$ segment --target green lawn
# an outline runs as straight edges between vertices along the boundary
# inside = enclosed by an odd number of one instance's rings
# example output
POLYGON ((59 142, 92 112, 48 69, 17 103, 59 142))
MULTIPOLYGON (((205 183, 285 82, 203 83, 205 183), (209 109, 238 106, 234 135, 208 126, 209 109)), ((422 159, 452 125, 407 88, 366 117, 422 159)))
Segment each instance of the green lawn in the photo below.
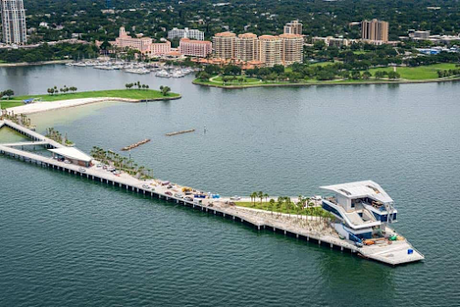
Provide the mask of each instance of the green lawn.
POLYGON ((319 207, 313 207, 305 208, 301 210, 297 209, 294 203, 293 203, 287 208, 285 203, 280 206, 276 204, 271 208, 269 202, 262 202, 256 201, 255 203, 249 202, 234 202, 238 206, 256 209, 276 212, 283 213, 298 215, 299 214, 304 215, 315 216, 319 216, 330 217, 327 211, 319 207))
POLYGON ((331 65, 337 63, 341 63, 341 61, 337 61, 335 62, 331 61, 328 61, 324 62, 320 62, 311 64, 310 66, 324 66, 331 65))
POLYGON ((12 100, 0 100, 1 109, 5 109, 7 108, 19 106, 25 104, 20 100, 16 100, 10 99, 12 100))
MULTIPOLYGON (((19 96, 12 98, 20 101, 27 99, 34 98, 39 98, 43 101, 52 101, 72 99, 88 98, 111 97, 133 99, 143 100, 156 99, 165 99, 179 97, 180 95, 176 93, 170 93, 166 96, 163 96, 161 92, 156 90, 125 89, 121 90, 114 90, 92 91, 70 93, 66 93, 53 95, 46 94, 38 95, 33 95, 19 96)), ((4 101, 2 101, 2 109, 3 105, 4 101)))
MULTIPOLYGON (((437 71, 442 70, 455 69, 456 64, 444 63, 442 64, 436 64, 424 66, 414 67, 397 67, 396 70, 400 75, 402 79, 411 80, 421 80, 438 79, 437 71)), ((393 70, 393 67, 382 68, 370 69, 369 71, 374 75, 376 71, 385 71, 389 72, 393 70)))
MULTIPOLYGON (((243 78, 244 81, 242 82, 238 80, 238 79, 242 77, 240 75, 237 79, 232 81, 226 82, 226 84, 233 85, 249 84, 253 83, 259 83, 260 81, 260 80, 256 78, 244 77, 243 78)), ((214 83, 218 83, 222 84, 224 83, 221 75, 216 77, 213 77, 212 82, 214 83)))

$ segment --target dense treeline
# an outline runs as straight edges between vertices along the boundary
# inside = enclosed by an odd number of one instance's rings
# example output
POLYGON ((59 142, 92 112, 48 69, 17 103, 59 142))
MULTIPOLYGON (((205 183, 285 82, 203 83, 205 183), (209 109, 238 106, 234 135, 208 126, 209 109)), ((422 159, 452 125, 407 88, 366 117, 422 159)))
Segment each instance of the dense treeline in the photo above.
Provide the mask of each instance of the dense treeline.
POLYGON ((441 70, 437 71, 439 79, 440 78, 444 78, 454 76, 460 75, 460 67, 459 69, 441 70))
MULTIPOLYGON (((349 64, 336 63, 324 66, 314 65, 294 64, 287 68, 281 65, 276 65, 273 67, 266 67, 249 69, 244 72, 244 77, 255 78, 265 81, 288 81, 294 83, 304 81, 313 80, 324 81, 337 79, 346 80, 367 80, 373 77, 376 79, 400 79, 399 73, 392 71, 388 72, 383 70, 378 72, 377 70, 373 76, 368 70, 362 71, 355 69, 349 64)), ((211 65, 204 68, 205 69, 197 74, 197 78, 201 81, 207 81, 214 75, 223 75, 222 80, 224 82, 240 81, 244 82, 245 79, 241 77, 243 73, 239 67, 231 65, 222 67, 211 65)))
POLYGON ((353 69, 358 69, 362 70, 374 67, 382 67, 394 64, 399 65, 403 64, 411 67, 423 65, 428 65, 438 63, 455 63, 460 61, 460 53, 455 53, 441 52, 440 54, 427 56, 421 55, 414 49, 410 46, 402 45, 396 48, 389 45, 384 45, 378 46, 367 44, 357 44, 353 45, 348 49, 340 49, 336 47, 330 47, 326 48, 322 42, 310 47, 305 47, 304 52, 305 62, 309 59, 314 59, 317 61, 342 61, 347 64, 350 64, 353 69), (411 56, 405 55, 405 52, 409 52, 411 56))
POLYGON ((81 33, 83 40, 107 40, 116 37, 119 27, 124 24, 130 32, 141 33, 157 38, 166 37, 166 31, 175 26, 203 29, 208 39, 214 34, 228 29, 238 33, 249 31, 259 34, 266 33, 281 33, 285 23, 293 19, 298 19, 304 23, 304 34, 314 36, 341 35, 351 38, 359 38, 359 26, 349 26, 350 22, 373 18, 385 20, 390 23, 390 39, 396 39, 402 35, 407 35, 407 29, 429 30, 434 34, 452 34, 460 32, 460 6, 457 0, 379 0, 352 0, 334 1, 312 0, 289 0, 281 2, 277 0, 251 1, 247 0, 229 1, 223 5, 217 5, 218 1, 203 0, 191 1, 167 0, 152 1, 138 0, 111 0, 113 6, 116 10, 116 15, 102 12, 106 5, 106 0, 28 0, 25 4, 28 11, 28 23, 30 27, 36 27, 38 32, 31 36, 32 40, 70 38, 72 33, 81 33), (49 22, 50 29, 37 27, 41 21, 49 22), (63 25, 64 29, 57 31, 56 25, 63 25), (439 7, 439 9, 429 9, 429 7, 439 7))
POLYGON ((53 60, 86 58, 95 56, 99 53, 96 46, 88 44, 73 44, 64 43, 60 44, 52 45, 44 44, 36 48, 26 49, 0 49, 0 61, 11 63, 24 62, 36 62, 53 60))

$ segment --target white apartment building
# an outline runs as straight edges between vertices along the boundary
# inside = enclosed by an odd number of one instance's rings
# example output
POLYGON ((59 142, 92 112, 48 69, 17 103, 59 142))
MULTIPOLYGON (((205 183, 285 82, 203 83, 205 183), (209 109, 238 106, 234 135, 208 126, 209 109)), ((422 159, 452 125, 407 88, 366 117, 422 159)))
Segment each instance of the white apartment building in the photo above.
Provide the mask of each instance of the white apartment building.
POLYGON ((168 39, 172 40, 173 39, 179 39, 186 38, 198 40, 204 40, 204 32, 196 29, 192 29, 186 28, 182 29, 174 28, 172 30, 168 31, 168 39))

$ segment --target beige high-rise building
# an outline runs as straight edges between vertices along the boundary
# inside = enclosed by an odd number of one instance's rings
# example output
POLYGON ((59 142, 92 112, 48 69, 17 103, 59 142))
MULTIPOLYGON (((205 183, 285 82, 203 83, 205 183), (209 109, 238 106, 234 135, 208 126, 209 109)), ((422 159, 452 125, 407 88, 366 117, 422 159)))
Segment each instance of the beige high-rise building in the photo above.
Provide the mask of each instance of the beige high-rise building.
POLYGON ((243 61, 247 62, 252 61, 259 61, 259 56, 258 39, 256 34, 250 33, 245 33, 239 35, 236 41, 236 58, 243 61))
POLYGON ((389 23, 384 21, 380 21, 376 19, 370 20, 372 21, 365 20, 361 22, 362 38, 364 40, 379 41, 388 42, 389 23))
POLYGON ((283 64, 282 59, 282 49, 283 43, 282 39, 278 36, 267 35, 263 35, 259 37, 259 59, 264 65, 268 67, 272 67, 278 64, 283 64))
POLYGON ((182 55, 198 57, 206 57, 209 55, 208 54, 212 53, 212 43, 209 41, 192 40, 188 38, 182 38, 180 41, 180 47, 179 45, 180 52, 182 55))
POLYGON ((279 36, 282 41, 282 58, 283 64, 287 66, 297 62, 298 63, 303 63, 303 39, 302 35, 296 34, 283 34, 279 36))
POLYGON ((236 34, 229 32, 223 32, 221 33, 217 33, 213 38, 213 45, 216 58, 225 59, 231 59, 235 58, 236 44, 236 34))
POLYGON ((295 34, 302 35, 302 27, 303 25, 298 20, 294 20, 289 23, 287 23, 284 27, 284 34, 295 34))
POLYGON ((26 33, 27 30, 26 25, 26 16, 24 7, 23 0, 0 0, 0 9, 2 22, 2 26, 3 42, 7 44, 26 44, 27 40, 26 33))

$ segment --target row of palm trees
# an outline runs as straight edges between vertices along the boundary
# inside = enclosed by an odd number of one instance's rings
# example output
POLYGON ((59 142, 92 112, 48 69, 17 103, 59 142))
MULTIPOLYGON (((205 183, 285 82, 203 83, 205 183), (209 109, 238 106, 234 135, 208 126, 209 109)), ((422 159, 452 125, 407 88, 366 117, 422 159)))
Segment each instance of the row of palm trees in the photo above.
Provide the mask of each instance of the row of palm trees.
POLYGON ((68 138, 66 133, 65 136, 61 136, 63 135, 58 131, 53 128, 48 128, 47 127, 45 136, 61 144, 63 144, 69 145, 74 144, 68 138))
POLYGON ((149 169, 143 166, 139 166, 133 159, 126 157, 122 156, 114 151, 109 150, 105 150, 97 146, 93 146, 93 147, 90 153, 92 157, 101 162, 108 165, 112 165, 118 169, 123 171, 133 176, 135 176, 139 179, 145 179, 145 180, 154 178, 152 169, 149 169))
POLYGON ((5 120, 9 120, 19 125, 29 128, 31 127, 31 119, 26 116, 25 114, 21 114, 19 115, 14 113, 14 111, 9 112, 5 110, 1 110, 0 116, 0 120, 7 119, 5 120))
POLYGON ((253 205, 254 207, 257 199, 261 200, 260 201, 260 204, 262 204, 264 197, 267 200, 269 196, 268 194, 261 191, 257 191, 259 192, 253 192, 250 194, 251 202, 253 205))
POLYGON ((280 214, 284 212, 286 213, 299 215, 299 217, 302 215, 315 216, 327 218, 333 218, 333 216, 329 213, 320 207, 316 207, 310 198, 299 195, 297 202, 292 201, 290 197, 283 197, 281 196, 276 200, 272 198, 268 201, 269 195, 261 191, 250 193, 252 207, 257 207, 260 209, 268 209, 271 213, 276 212, 280 214), (262 203, 265 198, 265 204, 262 203))
POLYGON ((67 87, 65 84, 64 87, 59 89, 55 86, 47 89, 47 93, 50 95, 58 94, 59 92, 64 93, 66 93, 70 91, 72 92, 76 92, 78 90, 77 87, 71 86, 72 87, 67 87))
POLYGON ((140 81, 138 81, 134 83, 129 83, 125 84, 125 87, 128 89, 130 89, 136 86, 137 86, 138 89, 149 89, 149 85, 145 84, 141 84, 140 81))

